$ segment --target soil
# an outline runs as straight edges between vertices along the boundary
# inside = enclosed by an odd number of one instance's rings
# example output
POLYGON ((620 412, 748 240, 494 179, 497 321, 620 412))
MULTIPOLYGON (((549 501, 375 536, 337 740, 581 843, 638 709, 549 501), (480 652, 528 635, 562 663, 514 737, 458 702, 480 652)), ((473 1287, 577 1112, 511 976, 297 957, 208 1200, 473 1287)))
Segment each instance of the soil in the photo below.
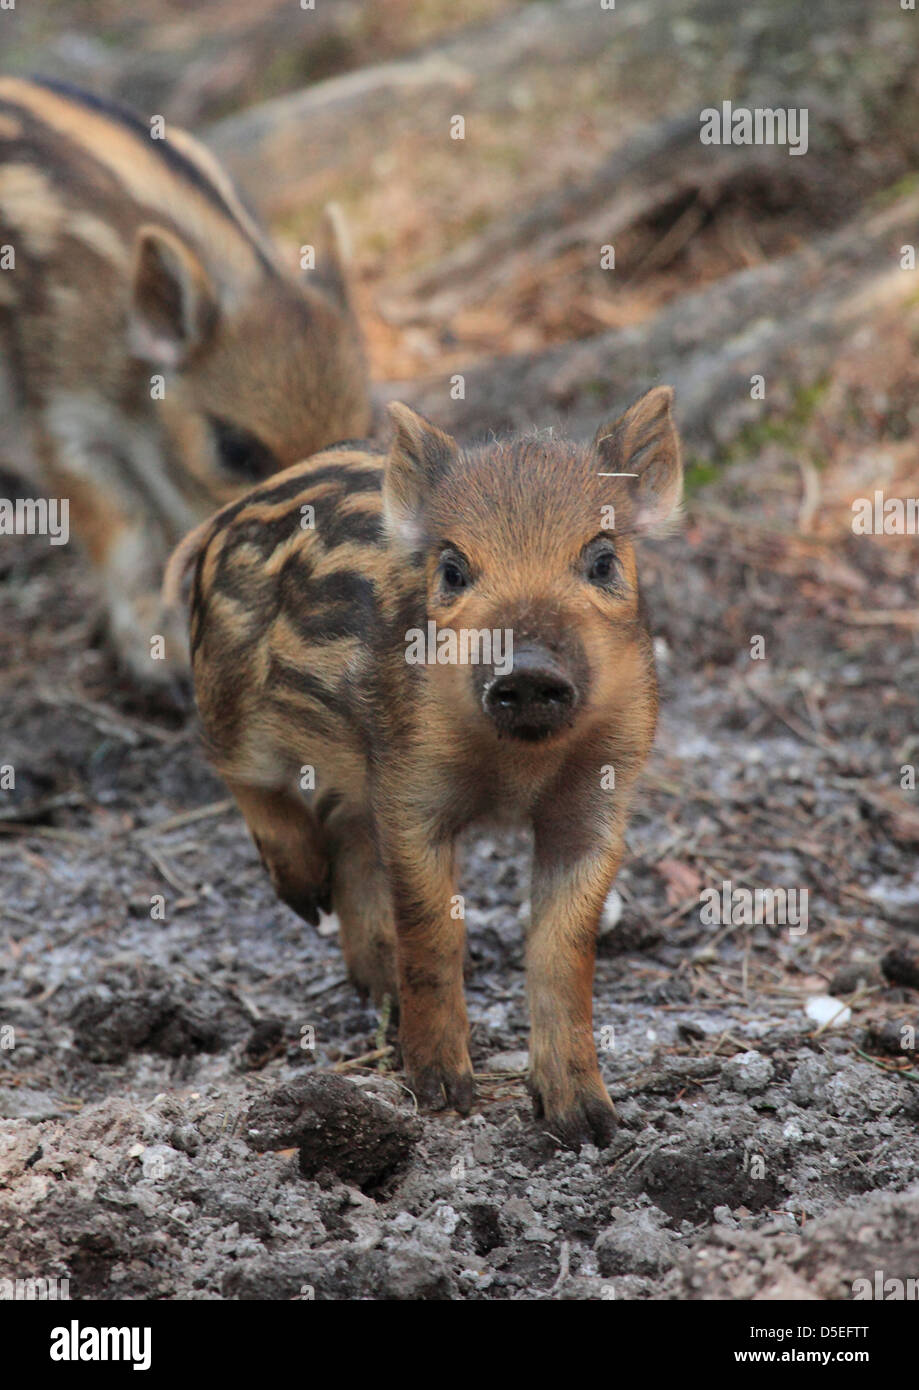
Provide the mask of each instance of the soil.
MULTIPOLYGON (((531 1116, 524 1085, 526 1033, 522 955, 528 872, 526 842, 506 833, 471 837, 463 864, 470 948, 467 982, 479 1100, 473 1115, 415 1115, 389 1031, 347 984, 331 920, 313 931, 277 902, 242 823, 201 754, 196 723, 138 707, 97 641, 89 579, 78 557, 25 537, 6 550, 2 603, 2 762, 16 768, 0 812, 3 942, 0 958, 0 1242, 11 1277, 68 1277, 73 1298, 575 1298, 850 1297, 855 1278, 915 1277, 919 1244, 919 1071, 902 1042, 919 1023, 915 794, 900 790, 901 768, 915 756, 915 628, 858 621, 917 590, 905 542, 851 536, 845 499, 852 472, 848 443, 826 458, 818 524, 800 533, 794 452, 772 441, 734 462, 691 500, 684 534, 647 547, 643 563, 662 679, 662 723, 629 834, 631 852, 608 910, 597 964, 595 1034, 621 1127, 608 1150, 565 1151, 531 1116), (704 924, 700 892, 738 885, 808 889, 807 928, 704 924), (828 993, 850 1009, 829 1026, 806 1016, 807 1000, 828 993), (754 636, 765 637, 766 660, 750 658, 754 636)), ((805 448, 838 436, 841 411, 852 412, 853 355, 844 354, 805 431, 805 448)), ((862 422, 861 462, 896 453, 896 409, 862 422)), ((891 403, 916 385, 892 325, 883 325, 891 403)))

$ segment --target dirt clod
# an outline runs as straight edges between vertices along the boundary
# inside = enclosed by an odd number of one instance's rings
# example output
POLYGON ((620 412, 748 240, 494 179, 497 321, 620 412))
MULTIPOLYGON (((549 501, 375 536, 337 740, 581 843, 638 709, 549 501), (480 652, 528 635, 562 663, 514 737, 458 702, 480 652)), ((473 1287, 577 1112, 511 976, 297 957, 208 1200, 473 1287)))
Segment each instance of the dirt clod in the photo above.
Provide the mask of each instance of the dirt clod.
POLYGON ((914 1017, 907 1021, 886 1020, 878 1023, 872 1023, 866 1028, 862 1041, 863 1050, 872 1054, 902 1057, 911 1054, 911 1042, 919 1032, 919 1018, 914 1017))
POLYGON ((298 1146, 300 1173, 311 1178, 326 1170, 367 1192, 378 1189, 386 1180, 406 1165, 420 1133, 419 1126, 384 1102, 368 1097, 353 1083, 341 1077, 327 1074, 307 1076, 278 1088, 252 1105, 246 1119, 246 1138, 258 1151, 298 1146))
POLYGON ((896 947, 887 952, 880 963, 884 975, 889 982, 919 990, 919 954, 904 947, 896 947))
POLYGON ((74 1031, 74 1045, 91 1061, 98 1063, 121 1063, 133 1052, 147 1051, 168 1057, 220 1052, 225 1042, 220 1006, 203 990, 186 999, 169 986, 127 991, 103 987, 81 997, 68 1019, 74 1031))
POLYGON ((614 1222, 599 1235, 595 1246, 600 1272, 604 1275, 634 1274, 658 1276, 673 1264, 673 1240, 666 1228, 668 1217, 655 1206, 628 1213, 616 1208, 614 1222))
POLYGON ((758 1052, 752 1050, 740 1054, 726 1061, 722 1069, 722 1076, 727 1084, 740 1093, 753 1094, 765 1090, 772 1078, 774 1069, 771 1060, 758 1052))

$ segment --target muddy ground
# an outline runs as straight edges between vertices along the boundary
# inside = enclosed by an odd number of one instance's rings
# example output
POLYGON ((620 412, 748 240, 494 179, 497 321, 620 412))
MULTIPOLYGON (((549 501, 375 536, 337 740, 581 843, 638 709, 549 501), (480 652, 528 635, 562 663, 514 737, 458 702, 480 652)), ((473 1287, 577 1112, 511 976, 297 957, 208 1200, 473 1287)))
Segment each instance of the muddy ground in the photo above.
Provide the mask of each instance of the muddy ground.
MULTIPOLYGON (((522 1077, 527 1042, 522 963, 527 847, 512 837, 484 835, 468 845, 462 882, 469 906, 469 1000, 480 1101, 470 1118, 415 1113, 378 1019, 346 982, 331 921, 317 933, 276 902, 243 825, 202 758, 195 723, 159 718, 131 703, 95 634, 91 589, 77 556, 26 537, 5 551, 2 602, 2 761, 16 769, 0 820, 3 893, 0 1022, 11 1031, 0 1054, 0 1240, 6 1277, 68 1277, 73 1298, 559 1298, 850 1297, 856 1277, 914 1277, 919 1267, 919 1075, 899 1029, 919 1024, 919 993, 907 984, 919 908, 915 855, 919 817, 899 771, 916 756, 915 628, 876 615, 917 597, 909 540, 853 537, 845 497, 851 478, 851 428, 846 448, 824 462, 819 524, 806 536, 795 530, 800 488, 792 450, 771 440, 692 496, 684 535, 649 547, 644 559, 663 687, 662 725, 629 836, 631 852, 601 942, 594 997, 603 1071, 619 1109, 620 1131, 607 1151, 565 1152, 531 1119, 522 1077), (698 894, 723 882, 809 890, 807 930, 703 924, 698 894), (327 1144, 334 1173, 310 1149, 311 1080, 339 1069, 340 1082, 382 1102, 327 1144), (805 1016, 807 999, 829 993, 852 1010, 827 1028, 805 1016), (766 660, 750 659, 753 636, 765 637, 766 660)), ((869 345, 860 340, 815 404, 801 439, 810 452, 855 410, 861 469, 892 468, 897 455, 895 394, 914 385, 909 365, 885 392, 849 381, 869 345)))
MULTIPOLYGON (((469 930, 468 994, 479 1101, 472 1116, 419 1115, 402 1083, 392 1029, 357 998, 345 978, 332 921, 313 931, 276 901, 243 824, 202 756, 196 723, 139 706, 105 654, 90 579, 74 548, 4 537, 0 558, 0 765, 16 773, 0 800, 0 1279, 67 1278, 71 1298, 564 1299, 851 1298, 856 1278, 919 1278, 919 1074, 911 1030, 919 1027, 919 807, 903 770, 919 761, 916 537, 853 535, 852 498, 915 493, 919 315, 914 299, 864 304, 833 346, 768 384, 785 409, 758 424, 688 454, 690 493, 683 532, 645 548, 642 565, 662 676, 662 721, 629 834, 630 854, 608 909, 597 965, 595 1023, 602 1067, 621 1122, 609 1149, 566 1152, 531 1117, 523 1078, 527 1040, 522 963, 527 887, 526 843, 485 831, 467 845, 462 882, 469 930), (807 929, 701 921, 700 893, 723 885, 808 891, 807 929), (820 994, 836 999, 821 1022, 804 1010, 820 994)), ((302 206, 339 195, 356 223, 359 290, 377 380, 440 372, 489 354, 528 352, 643 320, 703 284, 804 248, 818 287, 821 219, 797 204, 734 206, 609 292, 569 250, 510 273, 495 293, 432 329, 379 311, 387 289, 506 215, 508 170, 531 202, 606 157, 616 135, 695 102, 713 57, 679 63, 680 87, 661 82, 673 52, 642 37, 644 69, 611 85, 573 26, 560 82, 548 40, 515 87, 501 69, 481 106, 488 127, 465 192, 455 171, 427 184, 449 161, 412 131, 366 168, 343 141, 344 162, 302 206)), ((109 87, 129 98, 138 71, 192 123, 369 61, 377 31, 363 28, 268 88, 223 56, 209 87, 197 80, 182 6, 172 27, 109 35, 101 2, 95 48, 77 47, 67 26, 46 41, 68 75, 102 83, 121 50, 127 76, 109 87)), ((454 7, 432 3, 419 30, 380 42, 386 58, 456 29, 454 7)), ((820 62, 847 93, 840 54, 872 54, 856 32, 827 35, 820 62)), ((672 38, 681 56, 697 42, 736 59, 710 23, 672 38)), ((664 245, 682 214, 679 202, 640 235, 664 245)), ((877 191, 877 147, 859 156, 865 206, 877 191)), ((279 229, 298 242, 303 234, 287 193, 276 202, 279 229)), ((482 2, 470 19, 499 20, 528 7, 482 2)), ((667 14, 656 2, 631 16, 635 34, 667 14)), ((756 63, 770 57, 756 27, 769 7, 751 7, 756 63)), ((420 97, 392 106, 408 124, 427 109, 420 97)), ((899 179, 909 151, 884 172, 899 179)), ((773 304, 779 322, 799 304, 773 304)))

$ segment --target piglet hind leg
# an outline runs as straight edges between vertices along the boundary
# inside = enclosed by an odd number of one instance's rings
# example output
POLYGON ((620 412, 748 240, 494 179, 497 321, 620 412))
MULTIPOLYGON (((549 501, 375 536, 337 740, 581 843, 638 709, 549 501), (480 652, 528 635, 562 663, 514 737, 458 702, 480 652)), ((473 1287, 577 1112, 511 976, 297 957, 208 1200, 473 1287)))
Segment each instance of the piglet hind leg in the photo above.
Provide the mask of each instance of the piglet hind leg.
POLYGON ((616 1129, 616 1115, 599 1070, 592 1028, 592 1000, 597 929, 603 904, 616 875, 622 855, 621 833, 609 833, 605 842, 570 844, 558 833, 557 807, 550 826, 548 819, 535 825, 532 921, 527 942, 527 988, 531 1026, 529 1083, 536 1115, 545 1130, 563 1144, 574 1147, 585 1141, 602 1147, 609 1143, 616 1129))
POLYGON ((378 1007, 388 998, 394 1010, 398 1008, 395 927, 391 890, 375 841, 372 825, 365 818, 335 819, 329 830, 332 860, 332 906, 339 920, 342 950, 350 978, 361 992, 369 995, 378 1007))
POLYGON ((311 925, 318 925, 320 909, 331 912, 330 865, 323 831, 312 811, 296 793, 285 788, 264 789, 230 781, 229 786, 245 818, 261 858, 279 898, 311 925))

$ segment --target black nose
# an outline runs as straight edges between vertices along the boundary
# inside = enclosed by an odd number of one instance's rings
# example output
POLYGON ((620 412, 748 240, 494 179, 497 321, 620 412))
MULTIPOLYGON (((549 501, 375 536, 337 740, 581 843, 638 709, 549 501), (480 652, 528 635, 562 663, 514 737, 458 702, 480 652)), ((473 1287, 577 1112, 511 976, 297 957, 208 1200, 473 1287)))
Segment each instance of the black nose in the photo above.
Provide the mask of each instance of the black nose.
POLYGON ((513 671, 493 680, 486 689, 483 703, 486 711, 500 731, 516 738, 533 741, 549 736, 570 723, 577 701, 577 691, 573 683, 547 652, 521 652, 515 654, 513 671))

